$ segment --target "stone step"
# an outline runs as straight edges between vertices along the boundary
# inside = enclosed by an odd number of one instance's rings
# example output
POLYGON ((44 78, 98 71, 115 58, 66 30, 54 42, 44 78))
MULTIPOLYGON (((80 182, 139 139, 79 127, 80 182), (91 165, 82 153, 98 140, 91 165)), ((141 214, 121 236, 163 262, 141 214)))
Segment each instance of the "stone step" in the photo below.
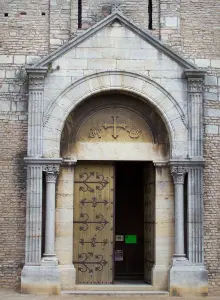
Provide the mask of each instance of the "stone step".
POLYGON ((158 296, 167 296, 170 294, 166 291, 154 291, 134 290, 74 290, 72 291, 64 291, 60 294, 67 295, 141 295, 158 296))

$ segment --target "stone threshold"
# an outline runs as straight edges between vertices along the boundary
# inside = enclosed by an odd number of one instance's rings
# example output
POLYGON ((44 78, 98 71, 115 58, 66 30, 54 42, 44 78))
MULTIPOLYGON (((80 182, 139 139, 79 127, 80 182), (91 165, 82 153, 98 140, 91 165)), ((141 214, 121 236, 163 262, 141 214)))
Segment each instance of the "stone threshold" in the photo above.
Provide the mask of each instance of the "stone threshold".
POLYGON ((98 290, 76 290, 72 291, 62 291, 61 294, 64 295, 143 295, 162 296, 167 296, 170 294, 166 291, 153 291, 135 290, 137 291, 131 290, 98 290))
POLYGON ((94 294, 126 294, 126 295, 131 294, 142 295, 140 294, 157 295, 169 295, 168 291, 155 290, 155 289, 156 288, 151 285, 145 284, 116 284, 108 285, 104 284, 102 285, 91 285, 87 284, 89 285, 76 285, 75 290, 67 291, 62 291, 62 294, 94 294))

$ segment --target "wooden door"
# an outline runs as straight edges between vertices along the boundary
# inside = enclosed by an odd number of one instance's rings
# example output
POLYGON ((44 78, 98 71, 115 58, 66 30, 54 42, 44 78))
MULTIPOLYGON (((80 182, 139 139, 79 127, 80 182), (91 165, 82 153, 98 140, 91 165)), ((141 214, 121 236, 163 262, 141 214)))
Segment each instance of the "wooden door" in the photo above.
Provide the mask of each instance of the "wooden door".
POLYGON ((113 279, 113 222, 114 172, 113 165, 108 164, 80 163, 75 167, 74 196, 74 247, 73 251, 74 255, 74 264, 76 268, 76 284, 107 284, 112 283, 113 279))

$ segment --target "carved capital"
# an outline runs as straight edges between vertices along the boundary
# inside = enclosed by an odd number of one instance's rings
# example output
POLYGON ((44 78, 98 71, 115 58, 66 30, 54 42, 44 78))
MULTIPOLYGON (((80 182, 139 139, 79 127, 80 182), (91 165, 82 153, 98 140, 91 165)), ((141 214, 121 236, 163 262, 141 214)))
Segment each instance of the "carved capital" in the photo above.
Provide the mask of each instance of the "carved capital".
POLYGON ((37 68, 32 67, 28 67, 27 69, 26 67, 26 71, 29 76, 29 89, 43 89, 44 83, 44 79, 47 72, 47 67, 37 68))
POLYGON ((44 74, 30 74, 29 77, 29 89, 43 89, 44 83, 44 74))
POLYGON ((172 166, 171 169, 171 174, 173 178, 174 184, 184 184, 184 179, 185 175, 188 171, 189 170, 185 167, 179 166, 172 166))
POLYGON ((203 87, 203 78, 188 78, 188 89, 190 93, 202 93, 203 87))
POLYGON ((49 182, 56 183, 56 181, 59 171, 59 166, 55 165, 46 165, 44 166, 43 167, 43 171, 46 172, 46 182, 49 182))

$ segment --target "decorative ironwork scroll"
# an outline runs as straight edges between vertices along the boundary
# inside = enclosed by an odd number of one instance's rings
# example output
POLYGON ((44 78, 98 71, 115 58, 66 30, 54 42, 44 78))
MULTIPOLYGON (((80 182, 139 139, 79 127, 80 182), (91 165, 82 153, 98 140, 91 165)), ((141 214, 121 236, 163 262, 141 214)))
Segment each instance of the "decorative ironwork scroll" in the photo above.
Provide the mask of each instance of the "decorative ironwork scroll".
POLYGON ((78 271, 83 272, 83 273, 88 271, 89 274, 94 273, 94 271, 103 271, 104 266, 108 265, 106 260, 104 260, 103 255, 94 255, 94 253, 90 252, 88 253, 82 253, 78 255, 79 261, 75 261, 72 263, 76 264, 80 264, 81 266, 78 267, 78 271), (94 256, 95 260, 91 260, 94 256), (94 265, 93 267, 91 266, 94 265))
POLYGON ((109 242, 108 239, 104 239, 103 241, 96 241, 98 240, 94 237, 90 240, 92 241, 85 241, 84 239, 80 239, 79 243, 82 245, 89 244, 94 248, 94 246, 95 248, 97 244, 103 244, 101 245, 106 246, 108 243, 109 242))
POLYGON ((96 229, 96 231, 100 231, 109 223, 104 217, 102 214, 96 215, 96 220, 98 221, 91 221, 89 220, 89 216, 90 215, 81 213, 80 216, 80 220, 72 222, 75 224, 83 224, 83 225, 79 227, 80 231, 87 231, 89 228, 89 224, 97 224, 96 229))
POLYGON ((94 188, 90 186, 94 184, 95 184, 95 189, 100 191, 104 189, 109 182, 104 178, 104 176, 98 173, 92 172, 88 173, 83 173, 79 175, 79 178, 83 180, 81 180, 75 181, 76 184, 80 184, 79 191, 87 192, 87 191, 92 193, 94 192, 94 188))
POLYGON ((81 201, 79 202, 83 205, 81 206, 85 206, 87 204, 92 204, 92 208, 93 206, 94 208, 97 207, 98 204, 104 204, 105 206, 110 202, 106 200, 100 201, 98 201, 96 197, 93 197, 91 201, 89 201, 86 199, 79 200, 81 201))

